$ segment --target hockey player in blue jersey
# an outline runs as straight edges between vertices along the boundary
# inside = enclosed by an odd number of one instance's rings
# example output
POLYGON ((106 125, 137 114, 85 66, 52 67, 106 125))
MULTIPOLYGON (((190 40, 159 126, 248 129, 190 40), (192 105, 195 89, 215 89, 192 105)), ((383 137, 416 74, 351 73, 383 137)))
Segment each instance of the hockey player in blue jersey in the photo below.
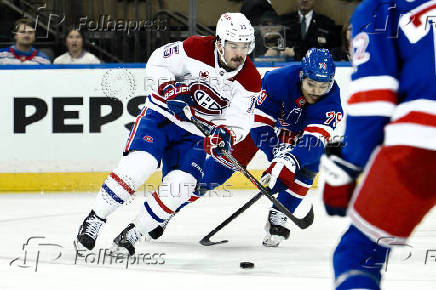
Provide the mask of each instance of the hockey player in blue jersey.
MULTIPOLYGON (((254 125, 250 131, 250 135, 233 147, 232 155, 246 167, 258 150, 263 150, 271 164, 264 174, 261 181, 267 184, 273 193, 278 193, 278 199, 290 212, 294 212, 308 191, 318 170, 318 165, 326 143, 330 138, 337 124, 342 118, 342 110, 340 96, 340 89, 334 80, 335 66, 328 49, 310 49, 302 61, 301 65, 289 65, 266 73, 262 81, 262 89, 261 93, 256 101, 254 113, 254 125)), ((266 228, 267 232, 262 245, 269 247, 277 247, 281 241, 288 238, 290 234, 287 224, 287 217, 274 207, 269 212, 266 228)), ((209 157, 204 165, 205 175, 202 181, 203 187, 200 191, 206 191, 224 183, 234 172, 230 163, 221 158, 221 164, 209 157)))
POLYGON ((336 289, 380 289, 381 271, 392 246, 405 244, 414 229, 436 203, 436 109, 436 75, 435 34, 436 1, 408 0, 385 1, 367 0, 359 5, 352 17, 353 41, 353 65, 355 69, 352 75, 351 95, 348 101, 346 127, 343 146, 327 150, 320 163, 321 175, 325 181, 324 190, 324 203, 328 214, 341 216, 348 215, 352 223, 341 239, 334 252, 333 259, 336 289), (362 173, 361 183, 356 188, 356 179, 362 173))

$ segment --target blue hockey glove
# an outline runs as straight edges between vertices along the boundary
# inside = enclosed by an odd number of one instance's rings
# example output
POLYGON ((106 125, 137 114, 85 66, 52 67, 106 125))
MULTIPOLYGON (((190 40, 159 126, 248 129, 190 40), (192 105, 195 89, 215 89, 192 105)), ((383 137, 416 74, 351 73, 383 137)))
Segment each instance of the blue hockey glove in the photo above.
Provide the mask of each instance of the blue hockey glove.
POLYGON ((264 172, 262 177, 260 181, 265 185, 269 185, 268 186, 273 194, 277 193, 280 191, 285 190, 291 187, 294 182, 295 175, 300 169, 300 165, 298 159, 290 151, 295 147, 290 144, 282 143, 275 147, 273 151, 274 157, 271 164, 268 169, 264 172))
POLYGON ((210 135, 204 138, 204 150, 216 160, 226 166, 234 170, 235 168, 229 160, 223 156, 222 149, 230 151, 233 144, 234 144, 236 137, 235 133, 231 130, 223 126, 219 126, 214 128, 210 135))
POLYGON ((189 87, 182 83, 179 82, 174 85, 171 84, 162 90, 163 95, 166 100, 166 103, 169 110, 174 114, 176 118, 182 121, 190 121, 185 114, 184 111, 185 106, 190 106, 191 112, 193 111, 191 107, 195 104, 189 87))
POLYGON ((356 180, 363 169, 350 163, 341 158, 341 144, 336 142, 326 145, 325 154, 321 157, 320 168, 320 175, 324 181, 323 198, 325 208, 327 213, 331 215, 345 216, 347 211, 348 205, 350 201, 356 185, 356 180))

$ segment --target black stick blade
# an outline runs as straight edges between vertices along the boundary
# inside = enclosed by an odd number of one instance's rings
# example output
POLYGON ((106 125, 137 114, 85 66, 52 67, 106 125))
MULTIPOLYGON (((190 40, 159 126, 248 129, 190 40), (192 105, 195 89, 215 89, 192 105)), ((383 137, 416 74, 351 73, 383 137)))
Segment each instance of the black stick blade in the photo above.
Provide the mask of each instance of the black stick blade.
POLYGON ((306 229, 308 227, 313 224, 314 216, 313 209, 313 205, 312 205, 309 211, 304 218, 300 219, 293 220, 296 225, 302 229, 306 229))
POLYGON ((229 240, 224 240, 216 242, 210 241, 209 237, 206 236, 202 238, 199 242, 201 245, 206 246, 211 246, 219 244, 227 243, 228 241, 229 240))

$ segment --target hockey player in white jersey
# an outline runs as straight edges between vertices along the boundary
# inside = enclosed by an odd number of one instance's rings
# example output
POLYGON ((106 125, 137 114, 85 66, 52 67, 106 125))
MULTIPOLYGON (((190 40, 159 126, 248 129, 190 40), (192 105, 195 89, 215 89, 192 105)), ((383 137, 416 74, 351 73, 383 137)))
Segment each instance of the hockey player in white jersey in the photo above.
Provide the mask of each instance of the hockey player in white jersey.
POLYGON ((228 149, 233 145, 244 139, 249 132, 253 116, 254 101, 260 91, 261 77, 247 55, 254 50, 254 29, 242 13, 226 13, 221 16, 217 24, 216 35, 208 37, 192 36, 181 42, 171 43, 154 51, 147 63, 145 71, 146 75, 147 100, 145 106, 136 120, 124 149, 124 155, 119 164, 108 176, 97 195, 95 203, 79 230, 77 237, 78 245, 93 250, 97 238, 109 215, 132 198, 135 192, 162 163, 163 180, 159 190, 147 198, 133 222, 129 225, 114 239, 114 243, 120 252, 133 255, 135 251, 134 245, 141 237, 156 239, 162 235, 163 227, 177 208, 182 204, 200 198, 194 192, 195 186, 204 174, 203 165, 207 154, 221 160, 221 151, 217 150, 218 144, 228 149), (214 127, 212 134, 206 137, 188 120, 183 110, 188 105, 193 115, 198 119, 214 127))

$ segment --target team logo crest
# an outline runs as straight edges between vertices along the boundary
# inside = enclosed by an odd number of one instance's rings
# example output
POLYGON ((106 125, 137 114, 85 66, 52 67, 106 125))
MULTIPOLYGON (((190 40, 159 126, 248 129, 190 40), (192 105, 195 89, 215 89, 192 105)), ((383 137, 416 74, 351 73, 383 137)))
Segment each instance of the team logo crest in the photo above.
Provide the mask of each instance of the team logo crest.
POLYGON ((146 136, 143 138, 146 142, 151 143, 153 143, 153 137, 146 135, 148 136, 146 136))
POLYGON ((195 108, 197 112, 207 115, 217 115, 222 114, 223 110, 229 106, 229 100, 223 97, 207 84, 202 82, 198 83, 194 83, 190 86, 190 90, 196 103, 195 108))
POLYGON ((327 67, 326 63, 319 63, 319 68, 325 70, 327 69, 327 67))

